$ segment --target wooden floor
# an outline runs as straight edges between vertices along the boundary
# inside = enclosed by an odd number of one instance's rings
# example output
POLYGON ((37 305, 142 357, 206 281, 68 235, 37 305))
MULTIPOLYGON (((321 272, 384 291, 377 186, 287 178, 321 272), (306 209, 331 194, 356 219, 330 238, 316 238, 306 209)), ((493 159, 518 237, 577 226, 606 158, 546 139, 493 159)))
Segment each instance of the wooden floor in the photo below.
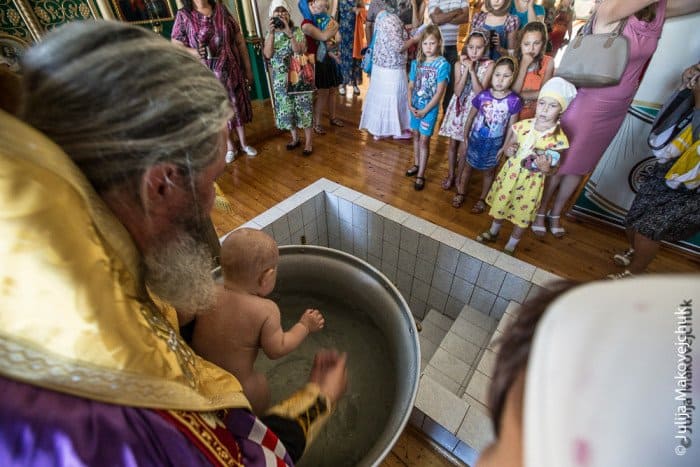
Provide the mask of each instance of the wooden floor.
MULTIPOLYGON (((472 181, 465 204, 460 210, 450 206, 453 193, 441 190, 440 182, 446 173, 446 138, 433 136, 425 190, 418 192, 413 189, 413 179, 404 176, 404 172, 413 163, 411 142, 391 140, 376 142, 368 134, 357 129, 366 85, 360 97, 338 96, 338 115, 346 124, 344 128, 331 127, 324 121, 329 134, 314 137, 314 155, 303 158, 300 147, 291 153, 284 148, 290 136, 275 129, 269 102, 254 102, 254 122, 245 129, 249 140, 259 151, 257 158, 237 157, 218 182, 231 204, 227 211, 215 210, 212 216, 218 234, 223 235, 322 177, 332 180, 468 237, 473 238, 491 224, 487 214, 473 215, 468 210, 478 197, 481 182, 479 177, 472 181)), ((623 231, 611 227, 567 219, 564 224, 569 233, 564 239, 556 239, 550 235, 541 241, 529 233, 520 243, 516 255, 525 261, 564 277, 579 281, 598 279, 617 270, 611 261, 612 254, 627 247, 623 231)), ((385 461, 383 467, 406 466, 434 467, 460 465, 409 426, 385 461)), ((664 247, 650 267, 651 272, 700 272, 700 261, 664 247)), ((503 235, 496 247, 501 249, 509 235, 503 235)))

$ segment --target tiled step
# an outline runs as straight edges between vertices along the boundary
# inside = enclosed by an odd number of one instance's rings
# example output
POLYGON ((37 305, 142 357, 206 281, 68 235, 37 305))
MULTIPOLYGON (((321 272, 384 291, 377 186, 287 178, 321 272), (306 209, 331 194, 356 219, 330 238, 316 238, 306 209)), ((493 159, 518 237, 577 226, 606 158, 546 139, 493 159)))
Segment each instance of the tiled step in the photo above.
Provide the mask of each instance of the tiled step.
POLYGON ((491 423, 487 406, 488 391, 494 371, 498 339, 517 311, 519 303, 510 301, 502 318, 497 320, 466 305, 448 330, 444 330, 450 319, 431 309, 423 323, 423 333, 428 326, 428 334, 421 336, 421 346, 425 340, 431 348, 422 352, 424 358, 431 355, 422 372, 416 406, 423 418, 422 422, 439 435, 437 441, 470 465, 479 452, 493 440, 491 423), (436 345, 434 339, 444 331, 442 340, 436 345))
POLYGON ((422 328, 419 334, 419 338, 421 350, 421 370, 424 370, 435 353, 454 322, 454 320, 432 308, 427 314, 425 318, 421 323, 422 328))

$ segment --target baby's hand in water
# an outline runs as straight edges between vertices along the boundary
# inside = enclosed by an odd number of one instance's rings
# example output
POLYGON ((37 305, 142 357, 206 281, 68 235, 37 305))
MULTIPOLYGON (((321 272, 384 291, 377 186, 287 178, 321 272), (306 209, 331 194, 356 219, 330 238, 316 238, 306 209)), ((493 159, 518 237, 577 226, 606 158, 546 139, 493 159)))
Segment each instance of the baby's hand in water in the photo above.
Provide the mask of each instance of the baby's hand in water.
POLYGON ((323 316, 319 310, 315 309, 307 309, 301 317, 300 322, 303 325, 308 329, 310 333, 318 331, 324 327, 325 320, 323 316))

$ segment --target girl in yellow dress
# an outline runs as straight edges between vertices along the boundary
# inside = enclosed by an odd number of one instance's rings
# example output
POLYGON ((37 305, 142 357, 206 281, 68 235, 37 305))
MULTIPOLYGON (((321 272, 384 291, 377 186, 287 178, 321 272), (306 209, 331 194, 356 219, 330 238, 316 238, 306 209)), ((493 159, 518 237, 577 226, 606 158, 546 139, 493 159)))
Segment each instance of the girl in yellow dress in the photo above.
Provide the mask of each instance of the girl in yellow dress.
MULTIPOLYGON (((553 173, 559 159, 559 152, 569 147, 568 141, 559 124, 560 115, 565 110, 576 95, 576 89, 572 84, 560 78, 552 78, 543 85, 537 101, 535 118, 523 120, 513 125, 511 134, 498 155, 499 159, 505 154, 508 158, 501 169, 486 198, 486 203, 491 206, 489 214, 494 218, 490 229, 477 236, 476 240, 480 242, 495 242, 503 222, 507 220, 514 224, 514 229, 504 249, 505 253, 512 255, 524 232, 534 219, 541 200, 546 175, 553 173)), ((546 232, 545 228, 533 226, 533 232, 540 237, 546 232)))

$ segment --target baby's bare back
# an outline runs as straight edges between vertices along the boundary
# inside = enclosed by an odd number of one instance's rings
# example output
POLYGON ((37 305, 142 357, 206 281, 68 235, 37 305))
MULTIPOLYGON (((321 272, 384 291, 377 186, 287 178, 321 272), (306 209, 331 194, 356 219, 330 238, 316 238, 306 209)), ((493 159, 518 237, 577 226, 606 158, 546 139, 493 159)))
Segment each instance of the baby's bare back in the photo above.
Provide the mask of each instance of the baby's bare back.
POLYGON ((193 340, 193 348, 199 355, 232 373, 242 382, 253 374, 253 367, 260 345, 260 336, 262 325, 271 313, 277 312, 277 307, 272 301, 250 294, 230 291, 222 287, 219 291, 216 309, 197 318, 193 340))

